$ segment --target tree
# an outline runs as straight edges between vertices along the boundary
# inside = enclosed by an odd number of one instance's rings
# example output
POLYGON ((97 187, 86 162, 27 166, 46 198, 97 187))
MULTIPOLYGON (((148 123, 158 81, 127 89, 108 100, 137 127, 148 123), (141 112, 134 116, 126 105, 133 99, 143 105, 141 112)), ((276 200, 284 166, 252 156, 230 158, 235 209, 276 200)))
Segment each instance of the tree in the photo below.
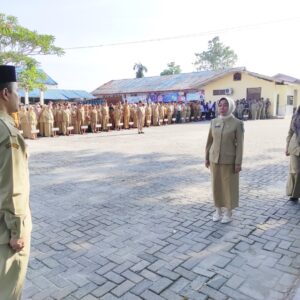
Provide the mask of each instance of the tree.
POLYGON ((38 69, 33 65, 27 65, 26 68, 20 70, 22 71, 18 72, 18 76, 19 86, 28 92, 36 88, 39 88, 44 89, 44 85, 43 82, 46 78, 46 77, 45 73, 38 69))
POLYGON ((194 63, 197 70, 215 70, 228 68, 233 67, 237 60, 237 56, 234 51, 229 48, 229 47, 224 45, 220 40, 218 35, 208 42, 208 50, 200 53, 195 53, 196 59, 194 63))
POLYGON ((182 72, 181 71, 180 65, 175 65, 175 62, 171 62, 166 65, 169 67, 160 73, 161 76, 168 75, 178 74, 182 72))
POLYGON ((60 56, 64 54, 64 49, 54 46, 55 37, 51 35, 39 34, 35 31, 32 31, 19 25, 17 18, 13 16, 7 16, 4 14, 0 13, 0 64, 12 64, 20 68, 19 77, 20 86, 29 91, 37 87, 42 85, 43 76, 41 71, 38 70, 39 62, 31 56, 36 55, 47 55, 54 54, 60 56))
POLYGON ((134 70, 136 71, 136 78, 143 78, 144 76, 144 72, 147 72, 148 71, 146 67, 140 63, 135 63, 133 69, 134 70))

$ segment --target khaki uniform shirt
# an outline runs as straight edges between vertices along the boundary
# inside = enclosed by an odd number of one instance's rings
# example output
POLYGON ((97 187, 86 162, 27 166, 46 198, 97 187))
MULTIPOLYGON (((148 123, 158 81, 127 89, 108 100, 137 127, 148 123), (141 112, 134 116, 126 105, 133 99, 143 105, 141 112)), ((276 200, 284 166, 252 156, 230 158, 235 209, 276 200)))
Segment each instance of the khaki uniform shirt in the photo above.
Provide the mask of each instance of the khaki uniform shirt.
POLYGON ((292 128, 292 124, 293 120, 292 119, 291 123, 287 138, 287 143, 286 147, 287 151, 290 155, 300 156, 300 147, 296 134, 292 128))
POLYGON ((0 244, 8 244, 11 237, 18 238, 24 238, 29 236, 31 231, 31 217, 29 205, 29 181, 28 162, 26 145, 24 139, 19 132, 14 126, 14 121, 9 115, 3 112, 0 112, 0 244))
POLYGON ((243 148, 244 133, 243 122, 232 116, 226 119, 217 118, 212 120, 207 141, 205 155, 206 159, 212 163, 221 164, 231 164, 240 165, 242 164, 243 148))

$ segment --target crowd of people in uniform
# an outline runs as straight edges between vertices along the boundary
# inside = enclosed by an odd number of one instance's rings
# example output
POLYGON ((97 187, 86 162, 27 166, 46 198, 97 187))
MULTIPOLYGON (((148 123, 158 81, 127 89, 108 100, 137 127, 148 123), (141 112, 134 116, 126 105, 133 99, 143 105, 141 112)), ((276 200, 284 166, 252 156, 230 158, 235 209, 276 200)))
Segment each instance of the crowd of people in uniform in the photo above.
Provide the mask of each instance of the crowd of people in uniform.
POLYGON ((236 100, 235 103, 236 108, 234 112, 235 117, 236 117, 241 120, 245 120, 249 119, 252 120, 267 119, 271 117, 271 102, 269 98, 263 99, 265 98, 260 98, 259 100, 253 99, 244 99, 236 100))
MULTIPOLYGON (((36 105, 22 105, 17 113, 13 114, 16 125, 22 132, 25 138, 34 139, 38 136, 45 137, 50 137, 56 135, 82 134, 88 132, 94 132, 138 128, 138 133, 143 133, 143 126, 158 126, 166 124, 181 123, 213 119, 216 115, 216 103, 211 101, 172 102, 168 103, 156 102, 158 103, 145 103, 129 104, 125 99, 124 103, 120 103, 108 105, 106 102, 101 105, 85 104, 68 102, 58 103, 50 103, 46 105, 34 104, 36 105)), ((259 101, 242 99, 236 101, 236 109, 234 113, 237 118, 242 119, 260 119, 269 118, 270 114, 269 110, 271 102, 262 98, 259 101)))
MULTIPOLYGON (((239 112, 243 104, 243 110, 248 109, 248 113, 252 119, 268 118, 270 107, 268 100, 250 101, 242 100, 234 102, 231 98, 223 97, 215 104, 210 102, 207 106, 207 112, 203 110, 201 102, 161 104, 163 103, 143 104, 140 100, 137 105, 125 103, 112 106, 105 104, 100 106, 75 104, 70 103, 28 106, 22 106, 18 112, 19 100, 15 66, 0 65, 0 191, 0 254, 1 258, 0 269, 0 283, 1 299, 20 299, 26 275, 30 252, 30 244, 32 225, 29 197, 29 186, 28 149, 24 138, 16 127, 20 126, 25 137, 27 128, 32 135, 37 125, 42 136, 50 136, 56 125, 62 134, 67 134, 69 124, 73 125, 75 133, 81 133, 88 125, 94 133, 99 125, 108 128, 108 122, 112 122, 116 130, 120 129, 122 121, 124 128, 129 127, 131 120, 135 122, 140 134, 144 125, 159 125, 161 121, 171 123, 175 117, 176 122, 182 122, 201 119, 202 115, 206 113, 208 118, 214 118, 211 122, 205 149, 205 166, 210 169, 213 199, 215 212, 212 216, 212 221, 225 224, 232 221, 232 210, 239 206, 239 174, 242 169, 244 138, 244 122, 238 118, 245 118, 239 112), (215 119, 216 106, 219 111, 215 119), (233 116, 234 112, 238 117, 233 116)), ((291 201, 298 202, 300 195, 300 107, 298 107, 292 119, 287 139, 286 150, 286 155, 290 157, 289 175, 287 185, 287 194, 291 201)))

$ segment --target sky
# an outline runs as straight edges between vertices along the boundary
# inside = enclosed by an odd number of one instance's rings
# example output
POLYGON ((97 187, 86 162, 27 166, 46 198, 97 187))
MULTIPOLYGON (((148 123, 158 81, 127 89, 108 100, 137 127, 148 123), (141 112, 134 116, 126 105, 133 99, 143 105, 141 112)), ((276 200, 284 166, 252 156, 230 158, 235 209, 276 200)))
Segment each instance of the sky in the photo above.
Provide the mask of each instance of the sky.
POLYGON ((35 0, 0 0, 0 12, 17 17, 20 25, 43 34, 55 35, 55 45, 65 49, 65 56, 34 56, 40 62, 43 70, 59 84, 59 88, 68 89, 82 89, 90 92, 108 81, 135 77, 134 64, 141 63, 149 69, 145 76, 157 76, 166 68, 168 63, 172 61, 179 65, 184 73, 196 71, 194 64, 195 54, 207 50, 209 40, 218 35, 223 44, 230 47, 238 55, 237 67, 245 67, 250 71, 270 76, 281 73, 300 78, 300 0, 250 0, 212 0, 208 1, 198 0, 35 0), (77 49, 67 49, 75 47, 88 47, 77 49), (127 42, 145 42, 128 44, 127 42), (184 37, 172 39, 180 36, 184 37))

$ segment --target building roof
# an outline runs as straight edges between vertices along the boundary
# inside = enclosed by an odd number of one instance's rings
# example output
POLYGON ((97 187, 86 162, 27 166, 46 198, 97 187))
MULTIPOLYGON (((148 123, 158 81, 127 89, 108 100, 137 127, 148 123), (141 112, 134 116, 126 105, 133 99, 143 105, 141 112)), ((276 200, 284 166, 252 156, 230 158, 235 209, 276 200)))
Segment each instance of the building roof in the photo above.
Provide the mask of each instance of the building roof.
POLYGON ((272 77, 275 78, 273 79, 284 81, 282 82, 293 83, 300 84, 300 79, 295 78, 281 73, 279 73, 272 77))
MULTIPOLYGON (((38 69, 39 71, 40 72, 46 76, 45 80, 44 80, 40 82, 46 85, 57 85, 59 84, 50 77, 50 76, 41 69, 38 69)), ((24 68, 18 67, 17 67, 16 70, 17 78, 19 74, 23 69, 24 68)))
MULTIPOLYGON (((44 92, 44 99, 47 100, 68 100, 87 99, 94 99, 93 95, 83 90, 74 90, 54 89, 49 89, 44 92)), ((29 97, 32 98, 40 98, 40 92, 39 88, 29 92, 29 97)), ((24 90, 19 90, 19 96, 21 97, 25 97, 25 93, 24 90)))
POLYGON ((167 92, 185 90, 196 90, 206 85, 211 82, 223 77, 226 75, 237 72, 245 72, 250 75, 261 79, 270 81, 277 82, 275 78, 253 72, 247 71, 245 67, 239 67, 235 68, 231 68, 223 70, 209 71, 203 71, 162 76, 147 77, 130 79, 114 80, 107 82, 93 91, 92 94, 96 96, 100 95, 119 94, 134 93, 157 92, 167 92))

